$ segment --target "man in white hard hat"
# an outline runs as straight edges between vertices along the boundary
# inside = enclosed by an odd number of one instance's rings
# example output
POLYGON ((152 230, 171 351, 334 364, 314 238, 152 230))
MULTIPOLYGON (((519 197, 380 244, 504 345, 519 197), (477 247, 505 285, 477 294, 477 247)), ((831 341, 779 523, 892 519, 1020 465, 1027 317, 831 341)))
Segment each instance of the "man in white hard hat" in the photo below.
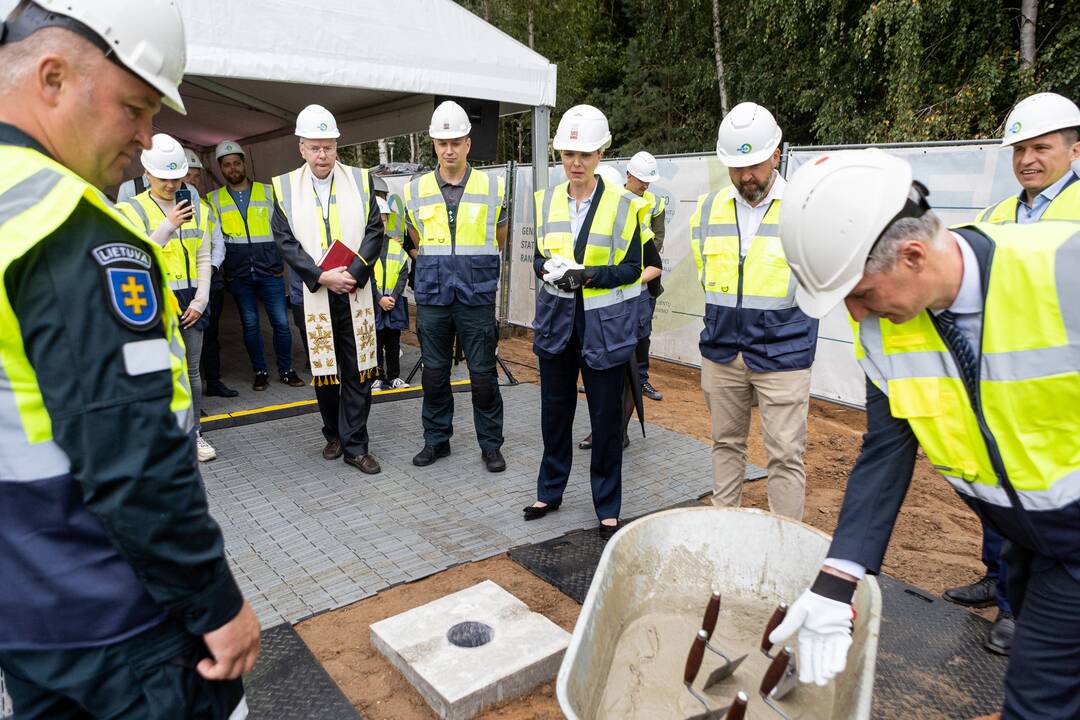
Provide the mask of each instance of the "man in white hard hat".
POLYGON ((378 474, 382 468, 369 450, 368 419, 371 402, 371 385, 376 375, 376 331, 372 293, 365 288, 381 249, 384 227, 373 196, 373 184, 369 171, 337 162, 337 140, 340 135, 334 115, 321 105, 309 105, 298 114, 295 132, 304 164, 294 171, 272 178, 275 206, 271 227, 283 259, 291 268, 289 294, 298 326, 303 326, 326 444, 321 453, 327 461, 344 457, 344 462, 366 474, 378 474))
MULTIPOLYGON (((1080 110, 1073 101, 1054 93, 1038 93, 1018 102, 1006 121, 1002 145, 1013 147, 1013 172, 1022 189, 1019 195, 1012 195, 982 211, 977 220, 988 222, 1029 224, 1043 219, 1080 221, 1080 181, 1071 164, 1080 156, 1080 110)), ((984 522, 983 527, 982 559, 986 569, 985 575, 973 584, 948 589, 942 594, 948 601, 971 607, 989 607, 996 603, 999 612, 987 635, 986 648, 1000 654, 1009 654, 1015 627, 1014 617, 1006 592, 1008 581, 1007 567, 1001 560, 1003 538, 984 522)))
MULTIPOLYGON (((272 343, 280 382, 291 387, 303 387, 307 385, 292 368, 292 337, 287 313, 283 262, 272 233, 273 189, 269 183, 254 182, 248 177, 244 151, 238 143, 227 139, 216 146, 215 156, 226 185, 211 193, 208 198, 216 213, 227 246, 221 273, 237 305, 243 329, 243 340, 254 372, 253 391, 263 391, 269 387, 269 373, 264 351, 259 315, 259 303, 263 305, 272 328, 272 343)), ((220 383, 220 371, 215 386, 215 394, 237 394, 220 383)))
POLYGON ((204 166, 198 153, 193 148, 185 148, 185 154, 188 165, 188 172, 184 179, 185 183, 198 189, 200 193, 204 193, 204 189, 202 183, 204 166))
POLYGON ((842 300, 857 325, 856 354, 867 376, 867 435, 849 479, 834 538, 818 579, 795 603, 769 640, 781 643, 798 629, 800 679, 823 685, 844 669, 852 631, 852 597, 863 574, 878 572, 920 448, 963 500, 1008 541, 1009 595, 1018 622, 1005 680, 1003 718, 1043 718, 1059 720, 1080 717, 1080 540, 1076 520, 1080 515, 1080 365, 1076 360, 1080 345, 1080 223, 1048 222, 1029 225, 968 224, 947 229, 928 206, 925 187, 913 180, 909 163, 876 150, 831 152, 800 168, 789 183, 781 216, 781 237, 788 262, 799 280, 798 303, 811 317, 822 317, 842 300))
POLYGON ((717 154, 727 169, 732 185, 700 196, 690 223, 691 247, 705 295, 704 327, 699 344, 702 360, 701 383, 712 421, 714 485, 713 504, 720 506, 738 506, 741 500, 752 399, 756 392, 768 462, 768 498, 771 511, 800 520, 803 514, 805 491, 804 463, 811 368, 815 355, 818 324, 795 305, 795 281, 780 246, 778 226, 785 183, 779 172, 781 129, 768 109, 751 102, 738 103, 723 119, 718 130, 717 154))
POLYGON ((417 308, 417 327, 424 368, 422 372, 424 447, 412 460, 416 466, 427 466, 450 454, 454 407, 450 375, 455 334, 469 368, 474 423, 482 461, 488 472, 502 472, 507 466, 500 450, 503 443, 503 406, 496 373, 497 320, 495 314, 495 298, 499 282, 502 249, 507 233, 504 178, 473 168, 468 162, 471 123, 465 110, 454 101, 445 101, 434 110, 429 129, 439 167, 407 183, 404 193, 409 235, 417 250, 413 290, 417 308))
POLYGON ((221 531, 210 515, 194 452, 191 401, 178 312, 165 275, 162 251, 111 206, 101 190, 119 182, 128 163, 151 144, 151 121, 163 102, 183 113, 179 90, 185 59, 184 29, 175 3, 165 0, 45 0, 20 3, 0 27, 0 329, 0 666, 18 718, 186 717, 241 718, 247 715, 240 676, 254 666, 259 644, 259 623, 236 585, 225 557, 221 531))
MULTIPOLYGON (((654 156, 644 151, 639 151, 628 161, 625 188, 636 195, 642 197, 649 203, 651 240, 658 256, 662 251, 666 232, 665 221, 667 197, 657 195, 650 189, 650 185, 660 180, 658 164, 654 156)), ((647 284, 647 292, 642 293, 639 302, 639 341, 635 352, 642 395, 656 401, 662 400, 662 394, 650 383, 649 364, 650 339, 657 298, 663 291, 659 275, 653 276, 646 261, 646 268, 643 272, 642 282, 647 284)))

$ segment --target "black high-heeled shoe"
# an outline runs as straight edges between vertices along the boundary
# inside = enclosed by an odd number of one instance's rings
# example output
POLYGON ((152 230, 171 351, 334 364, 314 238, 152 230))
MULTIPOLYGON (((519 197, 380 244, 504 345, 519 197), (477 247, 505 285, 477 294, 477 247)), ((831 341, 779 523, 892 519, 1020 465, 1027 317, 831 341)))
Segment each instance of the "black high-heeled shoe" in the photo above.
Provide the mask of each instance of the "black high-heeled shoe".
POLYGON ((550 503, 542 507, 538 507, 530 505, 524 508, 524 520, 529 521, 539 519, 543 517, 550 512, 557 511, 561 505, 561 501, 557 503, 550 503))

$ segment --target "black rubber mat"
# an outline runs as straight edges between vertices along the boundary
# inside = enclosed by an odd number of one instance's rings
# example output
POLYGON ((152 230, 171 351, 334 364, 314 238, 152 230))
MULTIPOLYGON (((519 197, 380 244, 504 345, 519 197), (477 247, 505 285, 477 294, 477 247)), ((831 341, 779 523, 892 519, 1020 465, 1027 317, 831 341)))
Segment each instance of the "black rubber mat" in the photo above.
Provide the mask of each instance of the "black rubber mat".
POLYGON ((260 657, 254 669, 245 678, 245 687, 251 720, 296 720, 300 718, 323 720, 362 720, 362 716, 349 702, 335 683, 318 662, 301 638, 289 624, 283 623, 262 632, 260 657))
MULTIPOLYGON (((878 576, 884 604, 877 658, 873 717, 882 719, 941 718, 968 718, 999 711, 1002 697, 1002 682, 1007 660, 984 650, 983 645, 989 626, 988 621, 917 588, 886 576, 878 576)), ((606 542, 596 530, 574 532, 546 542, 515 548, 508 553, 511 558, 579 603, 583 602, 606 542)))

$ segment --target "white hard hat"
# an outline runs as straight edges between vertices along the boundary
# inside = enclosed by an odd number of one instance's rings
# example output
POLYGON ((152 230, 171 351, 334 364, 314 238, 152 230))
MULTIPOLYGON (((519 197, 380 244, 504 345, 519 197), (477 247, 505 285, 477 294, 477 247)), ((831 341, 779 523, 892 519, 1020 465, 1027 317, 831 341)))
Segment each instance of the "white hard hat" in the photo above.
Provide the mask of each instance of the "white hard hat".
POLYGON ((191 148, 184 149, 189 168, 203 169, 204 167, 198 154, 191 148))
POLYGON ((618 188, 625 186, 625 176, 617 170, 614 166, 601 164, 597 169, 597 174, 602 177, 606 186, 618 188))
POLYGON ((375 192, 384 192, 389 193, 389 187, 385 179, 377 175, 372 175, 374 187, 375 192))
POLYGON ((456 139, 468 136, 471 131, 471 123, 467 113, 457 102, 447 100, 440 104, 433 113, 429 128, 429 136, 434 139, 456 139))
POLYGON ((125 68, 160 92, 165 104, 180 113, 186 113, 179 91, 186 62, 186 44, 183 24, 177 3, 171 0, 36 0, 24 6, 5 23, 4 44, 18 42, 44 27, 61 27, 84 37, 125 68))
POLYGON ((799 168, 786 186, 780 212, 780 235, 787 262, 797 277, 796 299, 800 308, 810 317, 821 318, 847 295, 863 276, 865 264, 875 243, 885 229, 898 217, 920 215, 927 209, 921 184, 915 184, 922 192, 913 190, 911 167, 907 162, 876 149, 833 151, 799 168), (918 192, 918 202, 909 200, 910 194, 918 192))
POLYGON ((627 168, 628 173, 643 182, 650 183, 655 182, 660 179, 657 162, 654 156, 649 153, 644 151, 640 151, 633 156, 630 161, 627 168))
POLYGON ((376 197, 377 204, 378 208, 380 214, 391 214, 391 210, 388 202, 384 198, 380 197, 376 197))
POLYGON ((744 102, 735 106, 723 119, 719 127, 716 152, 722 163, 728 167, 745 167, 758 164, 769 158, 780 144, 782 133, 772 114, 768 109, 751 102, 744 102))
POLYGON ((313 104, 304 108, 298 115, 294 134, 304 139, 334 139, 340 136, 335 118, 332 113, 322 106, 317 104, 313 104))
POLYGON ((245 152, 239 144, 234 141, 226 140, 219 143, 215 149, 215 159, 219 160, 224 157, 231 154, 238 154, 245 157, 245 152))
POLYGON ((164 180, 177 179, 185 177, 189 169, 187 158, 184 148, 172 137, 163 133, 153 135, 151 148, 141 152, 141 162, 146 173, 156 178, 164 180))
POLYGON ((1071 100, 1057 93, 1045 92, 1031 95, 1017 103, 1006 120, 1002 144, 1006 146, 1055 131, 1069 128, 1080 127, 1080 108, 1071 100))
POLYGON ((553 142, 553 149, 584 152, 592 152, 605 149, 611 145, 611 137, 607 117, 598 109, 589 105, 578 105, 567 110, 560 120, 553 142))

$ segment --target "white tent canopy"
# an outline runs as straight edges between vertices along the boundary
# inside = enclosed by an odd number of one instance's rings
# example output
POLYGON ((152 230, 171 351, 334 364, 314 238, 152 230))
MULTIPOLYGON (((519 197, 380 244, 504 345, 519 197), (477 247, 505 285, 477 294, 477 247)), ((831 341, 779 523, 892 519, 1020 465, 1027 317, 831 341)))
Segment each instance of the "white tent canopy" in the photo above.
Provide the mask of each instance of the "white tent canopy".
MULTIPOLYGON (((321 103, 338 118, 344 145, 427 129, 435 95, 442 95, 497 101, 501 115, 533 109, 537 116, 537 140, 543 139, 539 156, 546 154, 548 108, 556 102, 556 67, 549 61, 450 0, 263 0, 257 3, 238 0, 179 0, 188 39, 187 73, 181 91, 189 114, 185 117, 164 109, 155 121, 157 128, 197 147, 211 147, 223 139, 239 140, 248 152, 253 170, 261 179, 295 166, 299 160, 292 134, 296 115, 306 104, 321 103)), ((7 15, 15 0, 0 0, 0 14, 7 15)))

